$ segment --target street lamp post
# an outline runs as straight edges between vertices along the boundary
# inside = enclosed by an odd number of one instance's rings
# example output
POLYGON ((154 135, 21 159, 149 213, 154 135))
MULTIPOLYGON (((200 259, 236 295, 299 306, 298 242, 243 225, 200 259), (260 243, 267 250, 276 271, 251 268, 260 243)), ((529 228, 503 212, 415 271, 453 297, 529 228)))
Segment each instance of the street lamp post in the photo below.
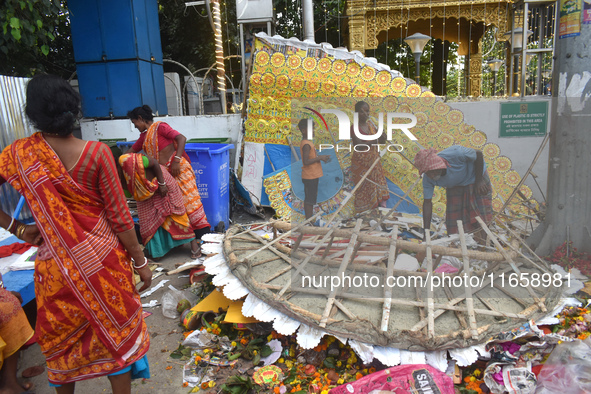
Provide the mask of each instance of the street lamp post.
POLYGON ((415 64, 415 79, 418 85, 420 82, 420 58, 422 54, 424 47, 430 39, 432 38, 428 36, 420 33, 416 33, 404 39, 404 41, 409 45, 414 56, 415 64))
POLYGON ((487 62, 493 73, 493 88, 492 90, 493 94, 491 95, 495 96, 497 95, 497 91, 496 87, 497 81, 497 73, 502 65, 503 61, 499 59, 492 59, 487 62))

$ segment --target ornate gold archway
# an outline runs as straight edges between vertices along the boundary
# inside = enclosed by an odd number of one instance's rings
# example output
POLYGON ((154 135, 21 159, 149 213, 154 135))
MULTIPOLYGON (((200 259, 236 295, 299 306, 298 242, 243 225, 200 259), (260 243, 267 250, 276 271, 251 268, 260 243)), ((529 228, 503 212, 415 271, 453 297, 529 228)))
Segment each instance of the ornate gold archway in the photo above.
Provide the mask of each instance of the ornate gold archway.
POLYGON ((377 0, 373 2, 354 0, 348 0, 347 7, 349 30, 349 49, 359 51, 365 54, 367 50, 377 48, 379 44, 390 39, 404 37, 418 32, 443 41, 449 41, 459 43, 459 55, 469 55, 468 80, 468 92, 473 96, 480 96, 482 69, 481 71, 482 54, 480 48, 480 40, 487 26, 497 26, 497 40, 504 40, 504 33, 509 31, 511 1, 475 0, 446 1, 394 0, 377 0))

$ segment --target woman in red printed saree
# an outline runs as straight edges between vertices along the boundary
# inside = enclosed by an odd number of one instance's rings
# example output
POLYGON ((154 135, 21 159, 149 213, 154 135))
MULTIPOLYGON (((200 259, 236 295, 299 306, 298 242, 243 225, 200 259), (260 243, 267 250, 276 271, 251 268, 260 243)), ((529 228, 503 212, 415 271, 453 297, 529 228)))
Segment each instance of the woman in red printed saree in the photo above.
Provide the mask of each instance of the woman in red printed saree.
POLYGON ((140 232, 146 249, 152 257, 158 258, 163 256, 173 248, 191 242, 192 251, 199 247, 187 215, 183 195, 177 183, 170 173, 154 159, 138 154, 133 153, 120 156, 118 160, 123 174, 124 187, 137 202, 138 215, 140 224, 140 232))
POLYGON ((108 375, 114 394, 131 393, 131 377, 149 377, 146 354, 149 347, 149 338, 138 292, 134 287, 132 267, 136 269, 144 283, 141 291, 151 284, 151 273, 137 239, 109 147, 99 142, 86 142, 71 135, 79 109, 79 97, 67 82, 56 76, 41 75, 33 78, 27 86, 26 114, 35 126, 43 131, 16 141, 0 154, 0 183, 7 181, 25 197, 36 223, 28 226, 13 220, 0 210, 0 225, 21 239, 39 246, 35 267, 35 290, 38 309, 35 336, 46 358, 50 385, 56 387, 58 394, 74 392, 76 381, 108 375))
MULTIPOLYGON (((385 207, 386 202, 389 198, 389 192, 386 181, 384 170, 380 162, 378 162, 364 181, 363 185, 356 190, 355 195, 354 205, 356 213, 361 213, 381 206, 385 207)), ((355 133, 354 129, 355 125, 351 125, 351 137, 352 145, 356 146, 361 144, 368 145, 369 149, 365 151, 361 149, 353 151, 351 161, 351 169, 354 184, 357 185, 365 174, 373 164, 380 156, 378 150, 371 145, 374 144, 384 144, 386 136, 382 135, 377 141, 366 141, 359 138, 355 133)), ((356 103, 355 110, 358 115, 358 132, 364 135, 372 135, 377 133, 376 126, 369 120, 370 106, 365 102, 361 101, 356 103)))
MULTIPOLYGON (((202 235, 210 231, 210 225, 207 220, 197 186, 194 172, 189 158, 184 149, 186 138, 163 121, 154 122, 151 108, 145 105, 128 112, 128 116, 134 125, 140 132, 140 137, 126 153, 136 153, 142 150, 150 157, 154 158, 169 171, 176 180, 185 199, 186 212, 198 240, 202 235)), ((193 257, 198 257, 200 251, 193 249, 193 257)))

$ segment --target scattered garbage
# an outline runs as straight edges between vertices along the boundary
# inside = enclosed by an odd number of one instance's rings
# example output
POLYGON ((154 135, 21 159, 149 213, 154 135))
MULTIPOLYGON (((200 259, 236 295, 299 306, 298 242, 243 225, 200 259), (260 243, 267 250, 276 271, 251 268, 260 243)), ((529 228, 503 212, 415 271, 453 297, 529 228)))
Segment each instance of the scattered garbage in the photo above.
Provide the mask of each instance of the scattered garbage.
POLYGON ((587 393, 591 392, 591 341, 589 338, 583 341, 578 339, 572 342, 565 342, 558 344, 545 363, 538 376, 538 382, 535 393, 540 394, 563 393, 587 393))
POLYGON ((179 303, 181 303, 180 308, 184 305, 189 307, 197 301, 197 296, 190 292, 186 291, 181 291, 177 289, 173 286, 169 285, 169 290, 162 297, 162 311, 164 316, 173 319, 178 319, 181 314, 178 310, 179 308, 179 303))

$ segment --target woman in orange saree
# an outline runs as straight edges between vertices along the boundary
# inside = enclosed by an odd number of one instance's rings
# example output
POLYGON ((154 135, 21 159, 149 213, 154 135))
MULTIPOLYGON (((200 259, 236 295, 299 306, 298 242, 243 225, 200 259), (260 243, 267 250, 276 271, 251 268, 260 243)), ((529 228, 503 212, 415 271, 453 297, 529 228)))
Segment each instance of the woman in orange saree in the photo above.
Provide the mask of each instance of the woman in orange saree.
MULTIPOLYGON (((184 149, 186 138, 163 121, 154 122, 151 108, 145 105, 128 112, 128 116, 134 125, 140 132, 140 137, 126 153, 136 153, 143 149, 148 156, 154 158, 168 170, 176 180, 182 192, 185 199, 186 210, 197 239, 201 239, 202 235, 210 231, 210 225, 207 220, 197 186, 194 172, 189 158, 184 149)), ((198 251, 193 250, 194 258, 198 256, 198 251)))
POLYGON ((34 332, 21 306, 22 299, 19 300, 20 295, 9 291, 2 287, 2 277, 0 274, 0 393, 19 393, 30 392, 31 384, 20 385, 17 379, 17 371, 19 350, 32 339, 34 332))
POLYGON ((190 242, 192 250, 197 250, 198 244, 187 215, 183 195, 177 183, 170 173, 153 158, 149 158, 140 154, 133 153, 121 155, 118 159, 122 173, 124 187, 136 201, 142 239, 146 249, 152 257, 157 258, 162 257, 173 248, 190 242))
MULTIPOLYGON (((385 207, 385 203, 389 198, 389 193, 384 170, 380 162, 378 162, 364 181, 363 185, 356 190, 355 195, 354 205, 356 213, 361 213, 381 206, 385 207)), ((364 141, 356 136, 354 130, 355 125, 351 126, 351 135, 352 145, 355 146, 362 144, 369 146, 367 152, 361 149, 352 151, 351 168, 354 184, 357 185, 365 174, 373 164, 380 156, 378 150, 371 145, 377 143, 381 144, 385 143, 385 135, 383 135, 376 141, 364 141)), ((373 135, 377 133, 376 127, 370 120, 370 107, 365 101, 356 102, 355 110, 358 114, 358 129, 361 134, 366 135, 373 135)))
POLYGON ((137 239, 109 147, 101 143, 79 140, 72 135, 73 126, 79 110, 80 99, 67 82, 53 75, 38 75, 28 83, 26 97, 26 114, 35 126, 42 131, 16 141, 0 154, 0 183, 8 182, 25 197, 36 224, 26 225, 13 220, 0 209, 0 225, 21 239, 39 246, 35 267, 35 289, 37 305, 36 339, 46 357, 49 382, 61 394, 74 392, 76 381, 108 375, 115 394, 130 393, 132 376, 150 376, 146 356, 149 346, 147 327, 143 319, 140 298, 133 282, 133 268, 137 271, 144 284, 140 291, 150 286, 152 275, 137 239))

